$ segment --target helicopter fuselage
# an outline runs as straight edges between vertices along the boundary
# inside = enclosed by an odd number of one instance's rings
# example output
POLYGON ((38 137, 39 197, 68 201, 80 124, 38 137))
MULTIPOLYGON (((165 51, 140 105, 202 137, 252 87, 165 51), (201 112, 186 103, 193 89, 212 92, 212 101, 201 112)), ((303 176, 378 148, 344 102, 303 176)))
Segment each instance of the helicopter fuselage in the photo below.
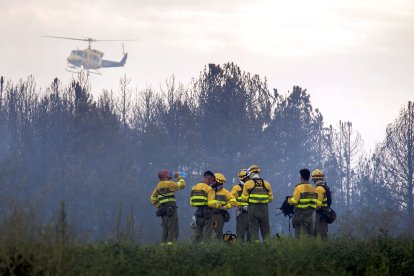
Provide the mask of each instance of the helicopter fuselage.
POLYGON ((73 50, 67 59, 68 63, 73 67, 78 68, 83 68, 88 70, 91 69, 97 70, 103 67, 120 67, 124 66, 128 55, 126 52, 120 62, 102 59, 104 53, 95 49, 88 48, 84 50, 73 50))
POLYGON ((82 67, 86 69, 97 69, 101 68, 102 63, 102 59, 103 53, 97 50, 93 49, 86 49, 84 50, 74 50, 72 51, 67 59, 68 63, 75 67, 79 67, 80 68, 82 67))

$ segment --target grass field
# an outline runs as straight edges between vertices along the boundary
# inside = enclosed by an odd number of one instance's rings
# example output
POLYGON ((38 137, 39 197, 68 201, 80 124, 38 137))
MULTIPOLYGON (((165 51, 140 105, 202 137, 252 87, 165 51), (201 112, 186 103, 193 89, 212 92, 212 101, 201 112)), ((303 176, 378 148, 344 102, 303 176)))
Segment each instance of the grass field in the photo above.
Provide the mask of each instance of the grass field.
POLYGON ((127 234, 132 231, 122 232, 119 228, 115 237, 116 241, 106 242, 91 242, 77 238, 67 221, 63 203, 60 214, 55 222, 42 224, 35 220, 32 211, 14 211, 0 223, 0 275, 205 275, 408 275, 414 275, 414 240, 410 237, 391 237, 386 230, 380 230, 378 236, 366 239, 342 238, 332 238, 327 241, 312 238, 298 239, 287 238, 270 240, 262 244, 247 243, 231 244, 220 242, 202 245, 194 245, 188 241, 169 246, 147 243, 136 243, 127 234))
POLYGON ((0 251, 0 272, 4 275, 162 275, 414 275, 414 240, 406 238, 391 239, 385 235, 375 239, 364 241, 341 239, 333 239, 327 242, 313 239, 292 240, 294 239, 275 240, 264 244, 239 244, 233 245, 221 243, 197 246, 187 243, 180 243, 173 246, 163 246, 152 244, 101 243, 85 244, 63 241, 48 242, 44 240, 28 240, 23 239, 19 242, 3 241, 0 251))

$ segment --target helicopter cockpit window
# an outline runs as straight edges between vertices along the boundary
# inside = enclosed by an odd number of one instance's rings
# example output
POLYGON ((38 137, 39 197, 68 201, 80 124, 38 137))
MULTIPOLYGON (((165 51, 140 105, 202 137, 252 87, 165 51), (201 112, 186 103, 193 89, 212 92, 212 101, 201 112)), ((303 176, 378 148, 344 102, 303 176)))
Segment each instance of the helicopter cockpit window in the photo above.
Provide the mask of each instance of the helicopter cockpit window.
POLYGON ((73 50, 72 53, 73 55, 82 56, 82 51, 77 50, 73 50))

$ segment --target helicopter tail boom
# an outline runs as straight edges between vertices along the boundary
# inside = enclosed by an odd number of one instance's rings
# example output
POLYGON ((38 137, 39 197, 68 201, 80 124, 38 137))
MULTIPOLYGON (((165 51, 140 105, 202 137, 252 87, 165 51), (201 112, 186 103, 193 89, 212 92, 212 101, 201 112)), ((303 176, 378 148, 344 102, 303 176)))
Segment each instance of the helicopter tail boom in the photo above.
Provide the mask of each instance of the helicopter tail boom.
POLYGON ((102 59, 102 62, 101 67, 105 68, 112 67, 123 67, 125 65, 128 55, 129 54, 125 53, 121 61, 119 62, 107 60, 102 59))

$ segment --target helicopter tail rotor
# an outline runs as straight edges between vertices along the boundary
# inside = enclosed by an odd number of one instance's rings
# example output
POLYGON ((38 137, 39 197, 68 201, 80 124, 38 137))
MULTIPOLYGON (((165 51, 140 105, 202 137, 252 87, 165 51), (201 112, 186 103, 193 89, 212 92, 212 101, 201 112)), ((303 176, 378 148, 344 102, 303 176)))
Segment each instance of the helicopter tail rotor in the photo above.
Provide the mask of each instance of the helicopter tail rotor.
POLYGON ((123 56, 122 60, 120 61, 120 65, 123 66, 125 65, 128 55, 128 53, 124 53, 123 56))

